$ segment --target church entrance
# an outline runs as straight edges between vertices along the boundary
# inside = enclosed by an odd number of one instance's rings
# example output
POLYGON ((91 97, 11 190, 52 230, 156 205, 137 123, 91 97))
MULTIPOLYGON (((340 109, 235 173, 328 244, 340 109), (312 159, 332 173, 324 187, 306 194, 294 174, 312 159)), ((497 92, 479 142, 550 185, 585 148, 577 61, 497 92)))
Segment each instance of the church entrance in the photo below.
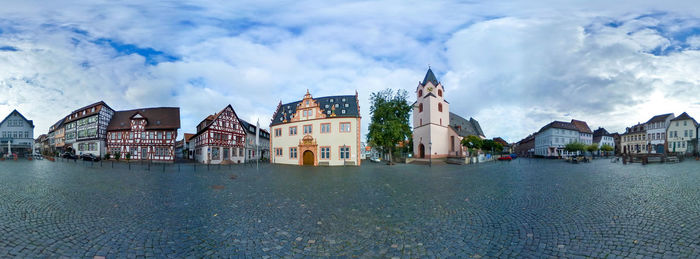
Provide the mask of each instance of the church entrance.
POLYGON ((303 153, 303 165, 309 165, 314 166, 314 155, 312 151, 308 150, 303 153))
POLYGON ((421 158, 425 158, 425 149, 423 144, 419 144, 419 157, 421 158))

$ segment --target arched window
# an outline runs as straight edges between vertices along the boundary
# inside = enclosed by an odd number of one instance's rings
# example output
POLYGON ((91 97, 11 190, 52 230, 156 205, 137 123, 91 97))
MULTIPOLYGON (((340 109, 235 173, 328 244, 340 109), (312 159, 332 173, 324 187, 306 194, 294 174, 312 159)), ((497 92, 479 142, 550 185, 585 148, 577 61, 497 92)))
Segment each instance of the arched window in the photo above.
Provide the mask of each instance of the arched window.
POLYGON ((438 89, 438 94, 441 98, 443 96, 442 91, 441 89, 438 89))
POLYGON ((438 111, 441 112, 443 111, 443 108, 441 107, 443 107, 441 102, 440 104, 439 102, 438 107, 438 111))
POLYGON ((419 105, 419 112, 422 112, 423 110, 423 105, 421 102, 419 105))
POLYGON ((422 90, 419 90, 418 93, 418 97, 422 97, 422 93, 423 94, 422 90))

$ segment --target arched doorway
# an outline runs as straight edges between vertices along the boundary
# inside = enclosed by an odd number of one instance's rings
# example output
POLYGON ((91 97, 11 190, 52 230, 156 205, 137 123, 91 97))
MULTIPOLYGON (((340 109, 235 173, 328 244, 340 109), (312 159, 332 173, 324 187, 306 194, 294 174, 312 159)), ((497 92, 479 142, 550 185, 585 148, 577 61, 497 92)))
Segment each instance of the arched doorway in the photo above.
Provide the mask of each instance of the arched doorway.
POLYGON ((314 155, 312 151, 308 150, 303 153, 303 165, 309 165, 314 166, 314 155))
POLYGON ((419 157, 421 158, 425 158, 425 149, 423 144, 419 144, 419 157))

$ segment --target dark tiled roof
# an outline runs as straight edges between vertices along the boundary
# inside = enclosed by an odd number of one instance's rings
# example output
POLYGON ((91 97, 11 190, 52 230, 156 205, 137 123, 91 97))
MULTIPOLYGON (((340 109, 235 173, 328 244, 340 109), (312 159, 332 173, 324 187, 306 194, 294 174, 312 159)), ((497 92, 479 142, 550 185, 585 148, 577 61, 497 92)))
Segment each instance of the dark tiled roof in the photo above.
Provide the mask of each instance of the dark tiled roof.
MULTIPOLYGON (((313 98, 319 105, 322 112, 328 116, 331 112, 332 105, 335 105, 335 117, 341 118, 344 117, 360 117, 357 96, 355 95, 343 95, 341 96, 333 96, 313 98), (346 110, 344 115, 341 110, 346 110), (341 102, 344 97, 345 102, 341 102), (344 106, 348 103, 348 107, 344 106)), ((297 105, 301 103, 302 100, 280 105, 277 109, 272 119, 271 126, 285 123, 284 120, 288 122, 291 121, 291 117, 295 114, 297 105)))
POLYGON ((600 127, 594 131, 593 134, 594 138, 597 137, 607 136, 611 136, 611 134, 605 129, 601 127, 600 127))
POLYGON ((471 118, 467 120, 460 116, 451 112, 450 111, 449 121, 450 119, 449 125, 459 136, 464 137, 471 135, 478 136, 485 136, 479 124, 475 119, 471 118))
POLYGON ((32 128, 34 128, 33 120, 29 120, 27 119, 20 113, 15 109, 9 114, 1 121, 0 120, 0 124, 3 124, 11 115, 16 113, 18 115, 24 120, 28 123, 29 123, 32 128))
POLYGON ((586 122, 584 121, 576 120, 572 119, 571 122, 577 129, 579 132, 583 133, 587 133, 591 134, 593 133, 586 122))
POLYGON ((62 126, 63 126, 65 120, 66 120, 65 116, 64 118, 62 118, 50 127, 49 133, 54 131, 62 126))
POLYGON ((132 117, 139 114, 145 118, 147 122, 145 129, 147 130, 164 129, 176 129, 180 128, 180 109, 176 107, 161 107, 157 108, 147 108, 122 111, 116 111, 107 128, 108 131, 121 130, 130 130, 131 128, 130 122, 132 117))
POLYGON ((78 120, 82 118, 88 117, 99 113, 102 107, 105 107, 111 110, 113 110, 112 108, 107 105, 104 101, 100 101, 80 108, 75 110, 69 115, 66 118, 65 123, 66 123, 78 120), (97 107, 96 108, 94 112, 90 112, 88 109, 93 107, 97 107), (80 112, 84 110, 86 110, 85 116, 80 112), (72 117, 73 114, 77 114, 77 117, 73 118, 72 117))
POLYGON ((660 122, 664 122, 669 116, 674 116, 674 114, 673 113, 669 113, 667 114, 657 115, 653 117, 648 121, 646 123, 660 122))
POLYGON ((421 81, 421 85, 425 86, 428 82, 431 82, 433 85, 437 86, 439 82, 438 81, 432 70, 429 68, 422 82, 421 81))
POLYGON ((636 133, 645 132, 645 128, 643 124, 639 123, 638 124, 631 127, 626 128, 626 130, 624 134, 623 135, 631 134, 632 133, 636 133))
POLYGON ((542 132, 550 128, 554 128, 570 130, 578 131, 577 127, 572 124, 573 123, 558 121, 554 121, 546 125, 537 132, 542 132))
MULTIPOLYGON (((240 122, 242 127, 246 130, 245 131, 254 135, 256 134, 256 125, 254 125, 242 119, 239 119, 240 122)), ((268 132, 263 129, 260 129, 261 135, 260 133, 260 137, 265 139, 269 139, 269 137, 266 137, 265 134, 261 134, 264 132, 266 133, 268 132)))
POLYGON ((675 118, 670 121, 690 120, 692 120, 697 126, 697 123, 695 119, 690 116, 685 112, 682 113, 682 114, 675 118))

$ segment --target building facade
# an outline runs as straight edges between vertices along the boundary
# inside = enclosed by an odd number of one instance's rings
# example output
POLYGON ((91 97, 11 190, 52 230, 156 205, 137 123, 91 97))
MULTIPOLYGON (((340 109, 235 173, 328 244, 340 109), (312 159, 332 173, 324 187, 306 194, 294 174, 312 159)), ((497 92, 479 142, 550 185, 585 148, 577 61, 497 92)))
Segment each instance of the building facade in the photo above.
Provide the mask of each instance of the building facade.
POLYGON ((537 156, 546 157, 564 157, 574 155, 574 153, 570 153, 564 149, 567 144, 577 142, 580 140, 580 134, 575 126, 571 122, 554 121, 541 128, 535 135, 535 150, 534 154, 537 156))
POLYGON ((585 121, 575 120, 571 119, 571 124, 575 126, 579 133, 579 137, 578 142, 587 145, 591 145, 593 142, 593 133, 586 122, 585 121))
POLYGON ((332 96, 315 98, 307 91, 302 100, 285 104, 279 103, 270 125, 271 135, 270 139, 271 163, 294 165, 323 165, 336 166, 361 164, 361 121, 359 100, 357 95, 332 96))
POLYGON ((622 153, 626 154, 648 153, 647 136, 644 124, 638 124, 631 127, 626 128, 625 133, 621 135, 622 153))
POLYGON ((604 145, 608 145, 614 148, 615 148, 615 140, 613 135, 603 128, 599 127, 598 129, 593 132, 593 143, 597 145, 599 149, 597 152, 598 155, 606 154, 609 155, 614 154, 614 150, 609 152, 610 153, 605 153, 604 151, 600 150, 603 146, 604 145))
POLYGON ((471 118, 467 120, 454 113, 450 113, 449 103, 444 99, 445 91, 443 85, 439 82, 431 69, 429 68, 422 82, 419 82, 415 92, 417 99, 413 106, 412 121, 413 119, 413 157, 422 159, 429 158, 436 158, 459 157, 466 156, 466 149, 461 144, 462 139, 470 135, 474 135, 484 139, 484 134, 479 124, 475 119, 471 118))
POLYGON ((34 125, 32 120, 28 120, 20 113, 16 110, 14 110, 0 122, 0 156, 9 156, 15 154, 21 157, 32 154, 34 141, 34 125))
POLYGON ((245 129, 246 135, 245 147, 245 151, 246 160, 253 161, 264 158, 269 159, 270 138, 270 134, 266 130, 260 129, 259 134, 259 142, 256 147, 256 132, 257 126, 250 123, 244 120, 240 120, 241 126, 245 129))
POLYGON ((57 152, 59 153, 64 152, 65 140, 65 129, 64 124, 65 118, 62 118, 54 124, 49 128, 49 141, 51 146, 50 151, 53 153, 57 152))
POLYGON ((648 151, 651 153, 664 153, 665 149, 666 139, 666 132, 674 116, 673 112, 668 114, 656 115, 644 124, 647 133, 648 151))
POLYGON ((108 125, 115 111, 102 101, 100 101, 81 108, 74 111, 66 117, 64 124, 65 126, 65 149, 78 155, 88 153, 100 157, 107 153, 106 138, 108 125))
POLYGON ((195 158, 198 162, 208 164, 235 163, 245 163, 245 158, 244 151, 246 134, 241 125, 239 118, 230 104, 217 113, 209 116, 197 125, 197 132, 192 138, 195 142, 195 158))
POLYGON ((107 149, 110 155, 120 154, 121 159, 125 159, 128 153, 131 160, 147 160, 157 162, 173 162, 175 158, 175 143, 180 125, 180 112, 179 108, 173 107, 161 107, 157 108, 145 108, 132 110, 120 111, 115 112, 107 128, 107 149))
POLYGON ((514 144, 514 151, 518 157, 531 157, 534 155, 535 149, 535 135, 537 134, 530 134, 525 138, 514 144))
POLYGON ((698 122, 685 112, 675 118, 670 120, 670 124, 666 133, 668 146, 668 150, 670 153, 681 154, 692 154, 696 152, 697 134, 698 122))

